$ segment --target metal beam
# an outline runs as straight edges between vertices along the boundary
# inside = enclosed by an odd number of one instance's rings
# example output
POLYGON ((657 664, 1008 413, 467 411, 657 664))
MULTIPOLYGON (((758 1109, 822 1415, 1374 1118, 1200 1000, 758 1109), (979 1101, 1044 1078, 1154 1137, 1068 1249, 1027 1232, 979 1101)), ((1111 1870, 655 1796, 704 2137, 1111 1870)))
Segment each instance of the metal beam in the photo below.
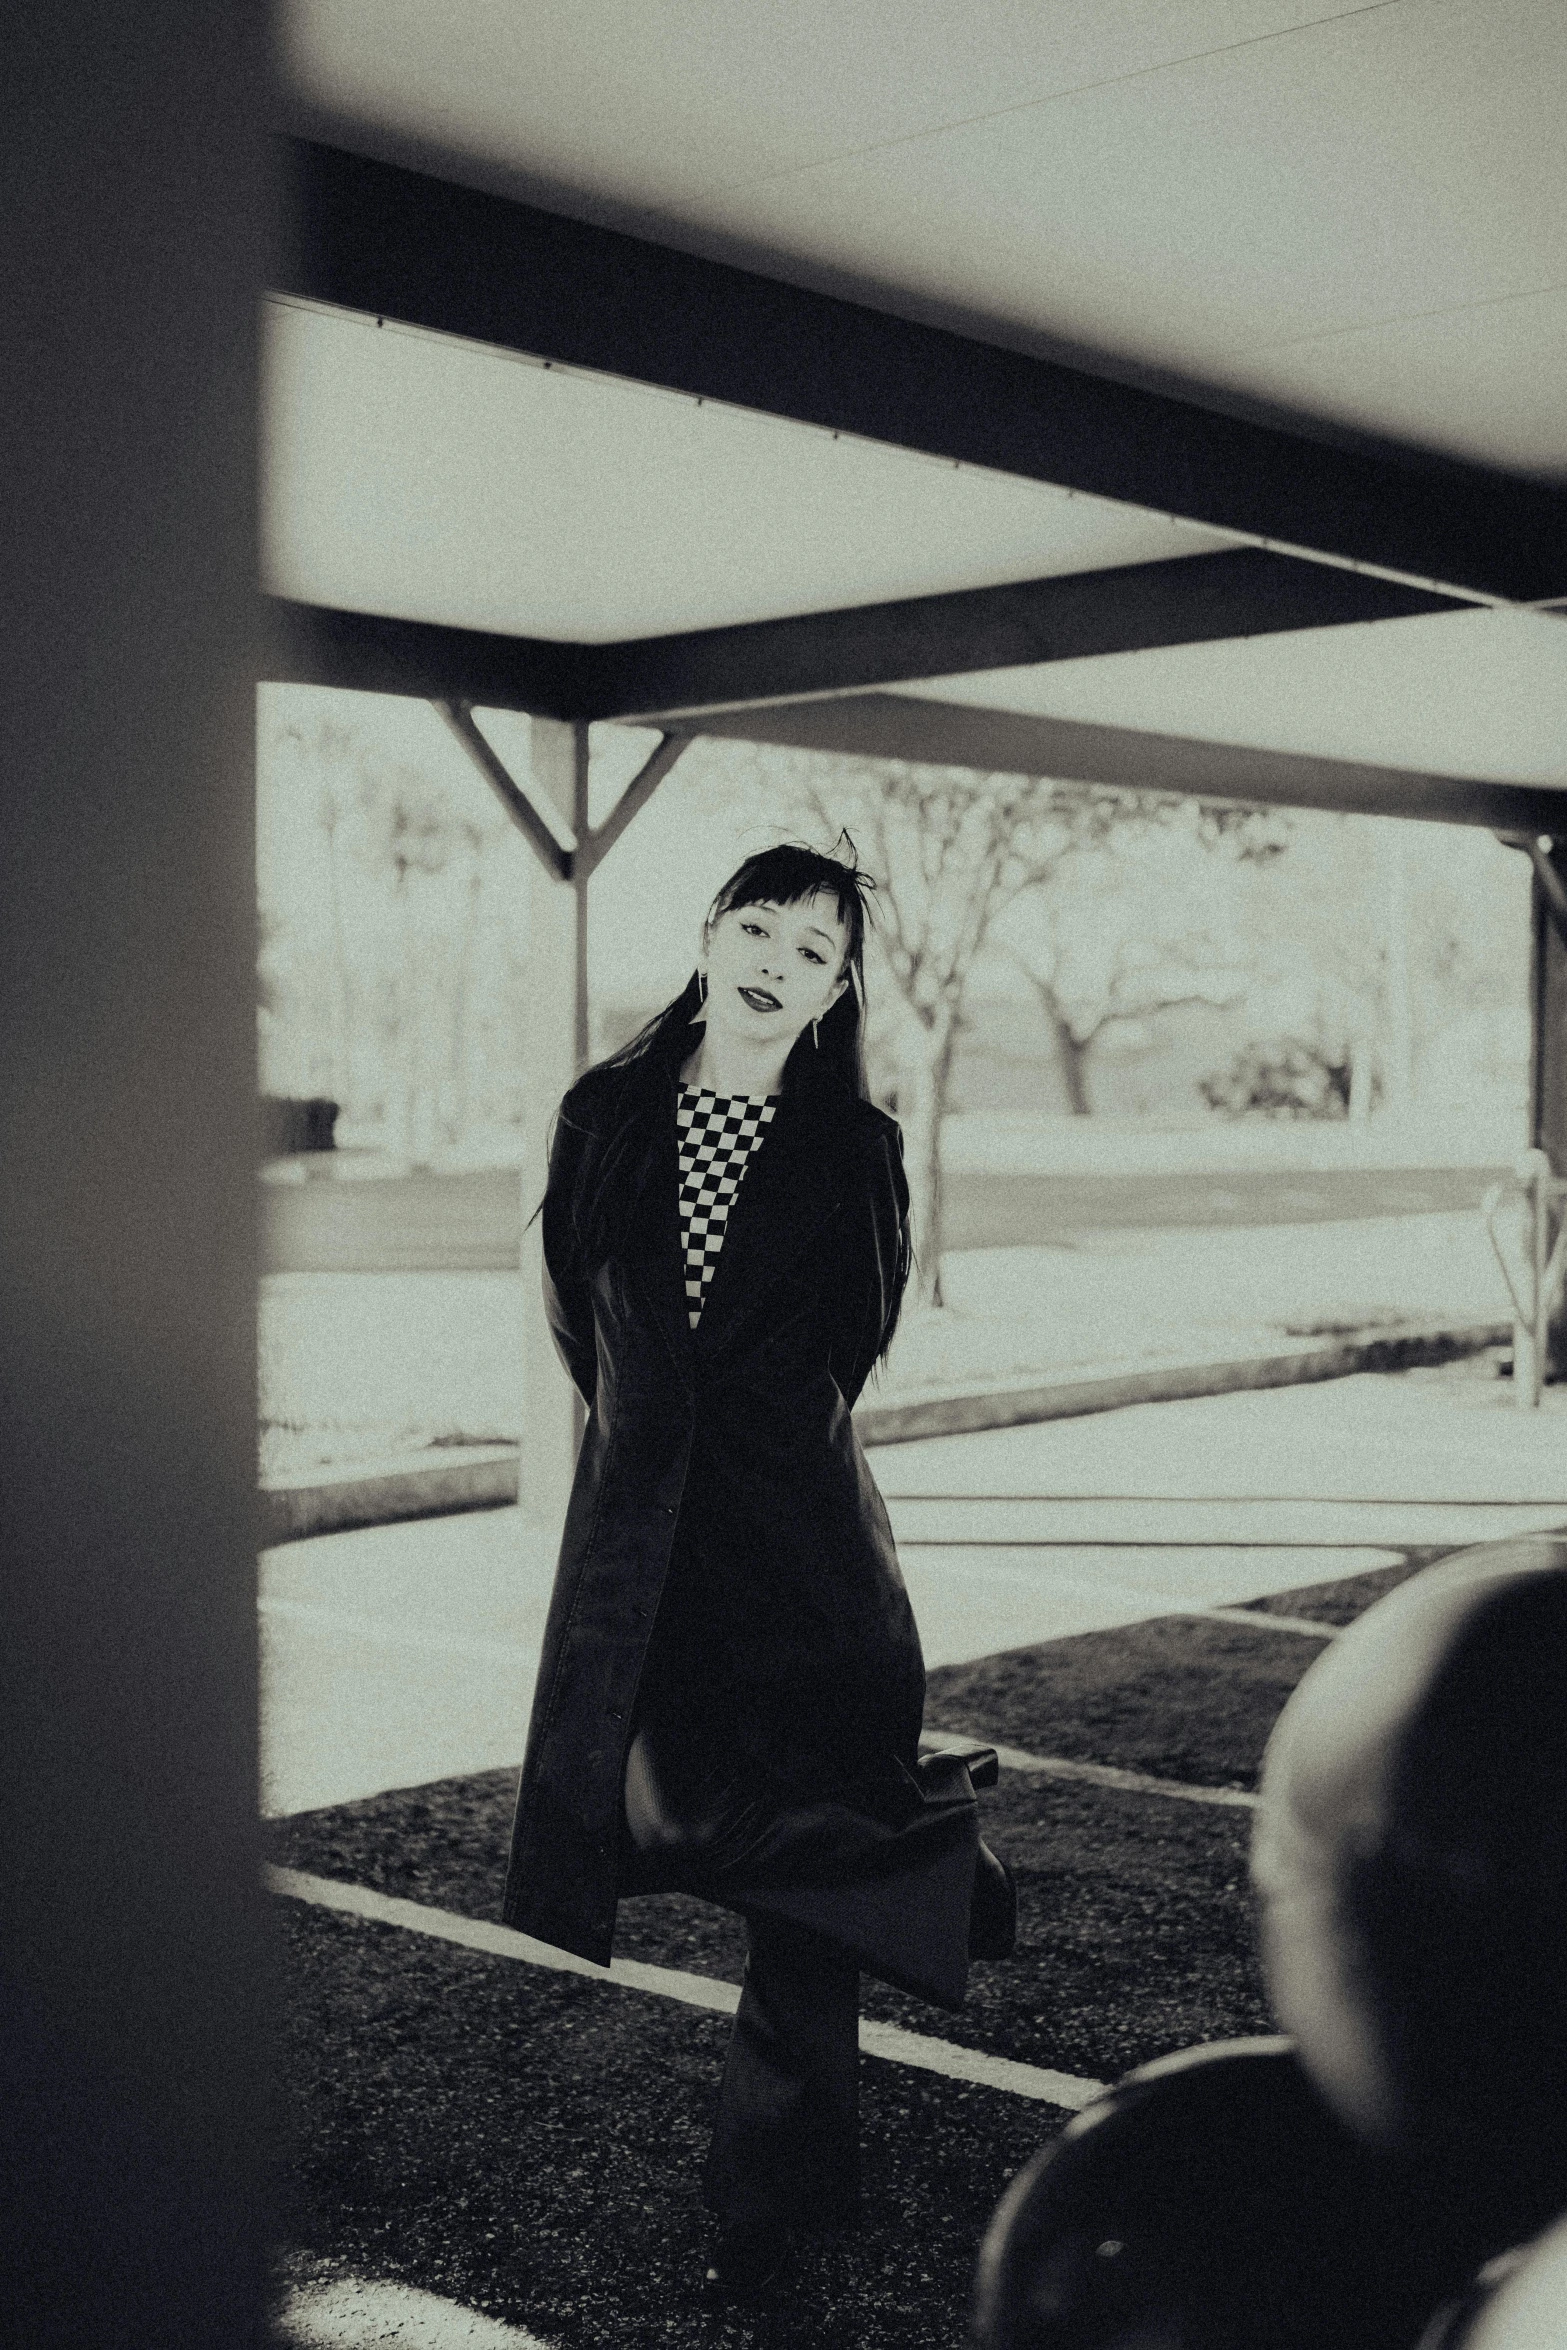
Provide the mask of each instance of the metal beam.
POLYGON ((1327 557, 1376 565, 1424 583, 1530 602, 1567 592, 1567 494, 1556 488, 1406 450, 1350 449, 903 318, 312 141, 289 141, 282 180, 292 193, 272 280, 277 290, 547 359, 564 362, 1150 508, 1327 557))
POLYGON ((690 737, 665 732, 660 742, 631 781, 602 825, 587 835, 587 850, 592 869, 596 869, 630 823, 651 798, 655 790, 690 745, 690 737))
POLYGON ((1452 599, 1371 576, 1255 549, 1238 549, 715 629, 575 649, 572 693, 594 716, 609 717, 814 694, 1104 654, 1348 624, 1457 609, 1452 599))
MULTIPOLYGON (((1271 802, 1407 815, 1528 834, 1567 832, 1567 792, 1485 778, 1463 778, 1196 741, 910 696, 871 692, 651 714, 666 737, 587 848, 595 864, 609 850, 691 738, 706 735, 857 754, 1271 802)), ((433 700, 523 828, 548 871, 569 880, 573 859, 519 790, 463 706, 506 708, 557 716, 522 694, 533 653, 622 652, 627 648, 569 648, 273 603, 286 624, 271 633, 266 675, 433 700), (324 621, 331 660, 289 656, 310 646, 314 622, 324 621)), ((1138 570, 1191 569, 1203 558, 1138 570)))
POLYGON ((1449 598, 1360 573, 1254 549, 1233 550, 597 646, 518 638, 273 600, 269 673, 280 681, 348 687, 588 720, 854 689, 1041 662, 1403 617, 1460 608, 1449 598))
POLYGON ((322 686, 553 716, 572 716, 570 663, 576 648, 552 642, 336 609, 269 597, 263 675, 270 681, 322 686))
POLYGON ((474 721, 470 704, 434 697, 432 705, 499 798, 552 878, 575 885, 586 882, 691 744, 689 734, 667 732, 626 787, 603 824, 593 830, 587 823, 588 761, 587 727, 584 722, 556 722, 569 732, 571 744, 570 792, 575 821, 576 846, 569 849, 555 837, 547 822, 474 721))
POLYGON ((529 843, 541 865, 553 879, 567 883, 573 879, 574 853, 559 842, 475 723, 467 702, 432 697, 433 706, 490 786, 529 843))
POLYGON ((661 723, 678 733, 1074 781, 1249 803, 1290 805, 1472 824, 1500 830, 1567 833, 1567 791, 1194 740, 910 696, 865 694, 665 718, 661 723))

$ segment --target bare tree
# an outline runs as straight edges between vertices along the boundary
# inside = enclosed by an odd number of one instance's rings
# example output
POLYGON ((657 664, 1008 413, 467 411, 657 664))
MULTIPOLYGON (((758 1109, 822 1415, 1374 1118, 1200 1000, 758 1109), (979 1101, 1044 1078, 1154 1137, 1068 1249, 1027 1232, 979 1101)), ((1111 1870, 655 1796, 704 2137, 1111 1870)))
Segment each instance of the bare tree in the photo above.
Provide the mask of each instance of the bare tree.
POLYGON ((398 909, 402 944, 400 963, 388 1000, 388 1041, 398 1078, 402 1149, 415 1164, 428 1161, 441 1121, 441 1094, 461 1092, 453 1079, 465 1063, 466 968, 486 832, 454 804, 452 792, 417 767, 401 764, 384 771, 366 765, 359 777, 357 854, 362 867, 388 884, 398 909), (465 872, 467 879, 455 936, 449 885, 465 872))
POLYGON ((290 747, 315 776, 314 817, 324 836, 331 939, 330 1087, 343 1100, 353 1095, 353 1040, 356 1018, 356 975, 346 939, 340 860, 341 837, 355 779, 362 766, 365 752, 352 726, 328 710, 314 714, 313 723, 293 722, 279 728, 277 741, 290 747))
POLYGON ((1357 1123, 1369 1117, 1378 1093, 1402 1100, 1409 1091, 1413 1042, 1409 984, 1408 893, 1399 851, 1386 846, 1394 821, 1315 811, 1293 814, 1284 887, 1268 892, 1257 908, 1259 964, 1266 982, 1261 1000, 1268 1033, 1290 1033, 1347 1073, 1348 1117, 1357 1123), (1293 1003, 1295 1018, 1283 1023, 1276 1007, 1293 1003))
MULTIPOLYGON (((1172 899, 1179 899, 1167 869, 1177 843, 1189 857, 1251 863, 1271 858, 1283 847, 1288 830, 1274 811, 1045 779, 907 764, 818 758, 800 761, 792 770, 796 798, 828 838, 845 824, 878 883, 873 948, 897 992, 902 1014, 895 1103, 904 1132, 914 1220, 919 1304, 941 1303, 942 1207, 940 1141, 965 994, 974 965, 1008 910, 1028 893, 1046 896, 1065 873, 1082 866, 1113 875, 1115 851, 1129 862, 1138 853, 1172 899)), ((1121 995, 1098 1021, 1130 1016, 1137 949, 1129 945, 1121 995)), ((1238 993, 1240 977, 1218 950, 1211 974, 1192 974, 1192 987, 1210 982, 1238 993)), ((1196 938, 1188 935, 1185 948, 1196 957, 1196 938)))
POLYGON ((814 759, 795 763, 792 777, 796 802, 828 839, 844 825, 878 884, 872 951, 893 983, 902 1012, 897 1054, 896 1106, 904 1131, 915 1235, 918 1303, 941 1302, 942 1209, 940 1139, 968 977, 997 919, 1022 891, 1047 881, 1064 859, 1107 836, 1124 811, 1124 796, 1096 787, 895 762, 814 759))
MULTIPOLYGON (((304 770, 310 812, 325 849, 319 863, 330 1002, 329 1085, 342 1101, 358 1105, 367 1050, 390 1084, 384 1113, 398 1147, 415 1160, 428 1159, 438 1135, 459 1140, 468 1111, 467 1081, 475 1013, 477 933, 486 856, 501 828, 500 818, 468 811, 450 785, 417 762, 388 757, 372 738, 330 709, 309 713, 277 729, 276 745, 291 751, 304 770)), ((286 926, 286 908, 278 907, 273 928, 286 926)))
POLYGON ((1244 996, 1250 974, 1227 967, 1201 950, 1213 942, 1194 940, 1170 950, 1144 941, 1119 941, 1114 967, 1091 992, 1074 988, 1070 974, 1054 964, 1042 969, 1036 960, 1014 949, 1011 958, 1033 987, 1051 1034, 1069 1107, 1074 1116, 1092 1115, 1087 1068, 1094 1048, 1106 1031, 1119 1024, 1139 1024, 1167 1011, 1198 1003, 1224 1009, 1244 996))
POLYGON ((1127 797, 1104 838, 1072 851, 1046 883, 1022 894, 1016 935, 1003 943, 1034 992, 1053 1041, 1071 1112, 1091 1115, 1087 1065, 1097 1041, 1114 1027, 1148 1021, 1162 1012, 1193 1003, 1225 1008, 1245 995, 1252 976, 1252 956, 1221 886, 1231 868, 1271 857, 1283 846, 1285 832, 1255 811, 1127 797))

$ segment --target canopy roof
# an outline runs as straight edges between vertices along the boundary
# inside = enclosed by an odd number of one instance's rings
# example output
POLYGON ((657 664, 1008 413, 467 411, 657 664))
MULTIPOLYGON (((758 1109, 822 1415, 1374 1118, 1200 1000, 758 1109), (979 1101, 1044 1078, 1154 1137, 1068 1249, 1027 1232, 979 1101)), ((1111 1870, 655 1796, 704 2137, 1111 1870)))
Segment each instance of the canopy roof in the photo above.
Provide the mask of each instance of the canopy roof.
POLYGON ((284 29, 294 205, 270 303, 266 575, 281 608, 275 673, 531 711, 1143 782, 1206 772, 1222 790, 1567 830, 1567 628, 1545 607, 1567 602, 1567 325, 1566 50, 1556 0, 1398 0, 1344 9, 1304 0, 1096 0, 1095 7, 807 0, 729 11, 702 0, 451 0, 295 0, 284 29))

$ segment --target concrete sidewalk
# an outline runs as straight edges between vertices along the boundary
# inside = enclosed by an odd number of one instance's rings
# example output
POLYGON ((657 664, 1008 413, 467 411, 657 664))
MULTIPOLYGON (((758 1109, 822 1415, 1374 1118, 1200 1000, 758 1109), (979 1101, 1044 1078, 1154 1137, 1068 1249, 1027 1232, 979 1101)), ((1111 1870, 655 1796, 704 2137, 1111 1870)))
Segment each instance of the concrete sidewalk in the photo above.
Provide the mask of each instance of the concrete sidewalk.
MULTIPOLYGON (((1082 1229, 1065 1245, 948 1251, 942 1263, 944 1307, 936 1311, 906 1310, 885 1384, 889 1395, 1081 1369, 1253 1351, 1268 1341, 1432 1321, 1504 1322, 1511 1314, 1506 1289, 1477 1214, 1416 1213, 1284 1226, 1082 1229)), ((266 1277, 261 1289, 261 1370, 267 1470, 299 1471, 435 1441, 517 1441, 522 1398, 520 1273, 282 1274, 266 1277)))
MULTIPOLYGON (((933 1381, 927 1389, 875 1389, 856 1407, 855 1418, 863 1443, 874 1446, 1071 1418, 1147 1404, 1306 1384, 1355 1374, 1445 1363, 1502 1343, 1511 1335, 1506 1324, 1437 1322, 1405 1324, 1352 1336, 1280 1341, 1269 1333, 1239 1353, 1222 1347, 1209 1357, 1172 1347, 1170 1359, 997 1378, 965 1386, 933 1381)), ((262 1485, 263 1538, 270 1546, 327 1533, 508 1506, 517 1496, 519 1448, 509 1444, 460 1446, 441 1444, 305 1479, 279 1478, 262 1485)))
MULTIPOLYGON (((1452 1370, 1252 1392, 875 1448, 871 1463, 884 1494, 931 1666, 1156 1615, 1229 1604, 1340 1578, 1395 1560, 1405 1548, 1467 1544, 1567 1524, 1567 1391, 1553 1389, 1538 1414, 1512 1408, 1505 1383, 1452 1370)), ((554 1563, 555 1537, 526 1530, 515 1510, 499 1509, 289 1542, 263 1556, 264 1809, 286 1813, 520 1761, 554 1563)))

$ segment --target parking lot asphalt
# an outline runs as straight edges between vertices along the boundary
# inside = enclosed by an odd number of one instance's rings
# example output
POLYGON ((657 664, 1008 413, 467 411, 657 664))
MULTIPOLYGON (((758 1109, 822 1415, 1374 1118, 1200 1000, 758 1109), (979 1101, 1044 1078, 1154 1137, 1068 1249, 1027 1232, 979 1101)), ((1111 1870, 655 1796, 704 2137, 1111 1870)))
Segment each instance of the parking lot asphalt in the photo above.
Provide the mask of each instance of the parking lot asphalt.
MULTIPOLYGON (((952 1168, 944 1179, 945 1246, 954 1250, 1046 1245, 1091 1229, 1257 1226, 1474 1210, 1505 1168, 1324 1168, 1318 1170, 1247 1168, 1211 1175, 1186 1172, 1068 1173, 952 1168)), ((266 1271, 503 1271, 518 1265, 523 1214, 521 1177, 516 1169, 497 1168, 339 1179, 326 1172, 262 1185, 262 1263, 266 1271)))

